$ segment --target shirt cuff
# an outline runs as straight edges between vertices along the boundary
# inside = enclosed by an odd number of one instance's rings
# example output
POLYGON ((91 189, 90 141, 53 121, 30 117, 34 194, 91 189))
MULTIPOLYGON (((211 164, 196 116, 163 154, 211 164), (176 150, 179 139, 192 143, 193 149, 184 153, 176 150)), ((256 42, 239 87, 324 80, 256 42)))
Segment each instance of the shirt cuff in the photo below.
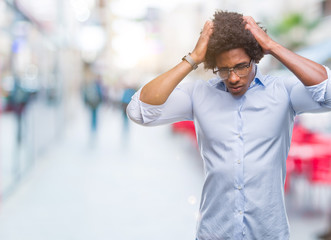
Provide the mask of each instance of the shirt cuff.
POLYGON ((319 102, 324 102, 326 99, 326 94, 331 95, 331 93, 327 93, 331 91, 331 84, 329 83, 330 75, 330 70, 326 67, 324 66, 327 72, 327 74, 328 78, 322 82, 316 85, 310 86, 306 86, 306 88, 310 93, 311 94, 314 101, 319 102))
POLYGON ((136 101, 139 102, 139 106, 141 114, 142 119, 144 124, 146 124, 156 120, 161 116, 164 104, 160 105, 153 105, 145 103, 140 100, 140 96, 141 88, 135 95, 136 101))

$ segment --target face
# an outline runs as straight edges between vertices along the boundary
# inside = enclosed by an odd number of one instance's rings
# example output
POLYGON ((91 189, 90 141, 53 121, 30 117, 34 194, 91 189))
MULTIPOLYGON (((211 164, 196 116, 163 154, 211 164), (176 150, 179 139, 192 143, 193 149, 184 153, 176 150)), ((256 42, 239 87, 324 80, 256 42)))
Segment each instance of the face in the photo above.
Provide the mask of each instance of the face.
MULTIPOLYGON (((254 62, 252 62, 248 69, 248 74, 242 77, 238 76, 234 71, 230 71, 230 73, 227 79, 223 80, 228 90, 232 95, 237 96, 241 96, 245 94, 255 76, 254 62)), ((247 65, 250 63, 251 59, 246 53, 243 48, 236 48, 238 49, 233 49, 220 53, 216 58, 216 65, 218 69, 230 68, 247 65)))

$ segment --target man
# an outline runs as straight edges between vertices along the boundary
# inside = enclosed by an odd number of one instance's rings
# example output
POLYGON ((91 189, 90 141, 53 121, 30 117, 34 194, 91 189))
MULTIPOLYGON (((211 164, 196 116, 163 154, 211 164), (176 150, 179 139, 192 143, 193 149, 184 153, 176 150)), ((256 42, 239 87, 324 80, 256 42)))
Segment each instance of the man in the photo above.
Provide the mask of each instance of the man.
POLYGON ((253 18, 236 13, 219 11, 214 14, 214 20, 206 22, 194 50, 172 69, 148 83, 134 95, 127 109, 128 116, 139 124, 151 126, 185 120, 194 120, 198 142, 206 173, 202 194, 197 229, 197 240, 246 239, 255 240, 278 239, 282 240, 289 239, 289 230, 284 201, 284 186, 286 171, 286 160, 290 145, 294 119, 297 114, 306 112, 327 111, 331 110, 331 86, 329 69, 302 57, 288 50, 271 39, 255 22, 253 18), (287 79, 261 75, 257 65, 264 54, 270 54, 276 58, 295 74, 298 79, 287 79), (206 68, 214 71, 216 78, 209 80, 178 84, 203 61, 206 68))

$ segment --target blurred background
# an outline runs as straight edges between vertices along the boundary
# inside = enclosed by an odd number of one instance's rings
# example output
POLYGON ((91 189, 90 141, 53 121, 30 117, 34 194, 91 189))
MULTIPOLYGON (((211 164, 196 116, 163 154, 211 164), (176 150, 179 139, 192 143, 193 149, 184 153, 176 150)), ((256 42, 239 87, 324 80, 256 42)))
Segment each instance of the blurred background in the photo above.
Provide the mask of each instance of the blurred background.
MULTIPOLYGON (((292 50, 331 68, 331 0, 325 0, 207 0, 163 0, 0 0, 0 236, 0 240, 60 240, 110 239, 131 240, 193 240, 203 179, 203 164, 198 153, 192 123, 186 122, 165 126, 144 128, 127 120, 124 110, 133 93, 145 83, 179 62, 182 57, 193 49, 205 21, 211 19, 215 10, 237 11, 252 16, 268 29, 268 33, 276 40, 292 50)), ((331 230, 331 113, 318 114, 306 114, 297 118, 287 165, 286 198, 292 237, 296 240, 317 239, 331 230)), ((273 58, 267 56, 259 63, 263 73, 283 74, 288 75, 288 71, 273 58)), ((213 76, 201 66, 188 76, 188 80, 207 79, 213 76)))

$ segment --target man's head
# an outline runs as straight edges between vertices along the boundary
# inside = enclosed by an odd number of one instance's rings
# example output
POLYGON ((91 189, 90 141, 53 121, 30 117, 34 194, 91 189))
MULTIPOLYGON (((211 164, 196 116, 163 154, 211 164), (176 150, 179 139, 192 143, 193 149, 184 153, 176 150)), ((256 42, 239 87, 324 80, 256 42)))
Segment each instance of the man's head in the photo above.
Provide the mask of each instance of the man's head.
POLYGON ((216 66, 216 56, 223 52, 231 49, 240 48, 244 48, 246 53, 255 63, 259 63, 262 58, 264 54, 262 49, 249 30, 245 30, 245 24, 243 21, 243 15, 235 12, 218 11, 214 14, 213 25, 213 33, 210 38, 208 45, 207 51, 204 64, 206 69, 213 69, 218 66, 216 66))
POLYGON ((245 24, 243 21, 243 15, 238 13, 231 12, 219 11, 214 14, 213 25, 213 33, 210 38, 205 58, 204 67, 208 69, 216 70, 244 66, 250 64, 247 68, 247 75, 238 73, 238 71, 230 71, 229 73, 228 78, 223 79, 229 90, 234 95, 243 95, 247 90, 250 83, 254 77, 255 73, 254 65, 260 61, 264 55, 262 48, 260 46, 250 31, 245 29, 245 24), (241 86, 245 87, 239 91, 235 91, 236 88, 241 86), (240 52, 233 51, 237 49, 240 52), (237 77, 237 81, 233 80, 237 77), (246 76, 241 77, 242 75, 246 76))

